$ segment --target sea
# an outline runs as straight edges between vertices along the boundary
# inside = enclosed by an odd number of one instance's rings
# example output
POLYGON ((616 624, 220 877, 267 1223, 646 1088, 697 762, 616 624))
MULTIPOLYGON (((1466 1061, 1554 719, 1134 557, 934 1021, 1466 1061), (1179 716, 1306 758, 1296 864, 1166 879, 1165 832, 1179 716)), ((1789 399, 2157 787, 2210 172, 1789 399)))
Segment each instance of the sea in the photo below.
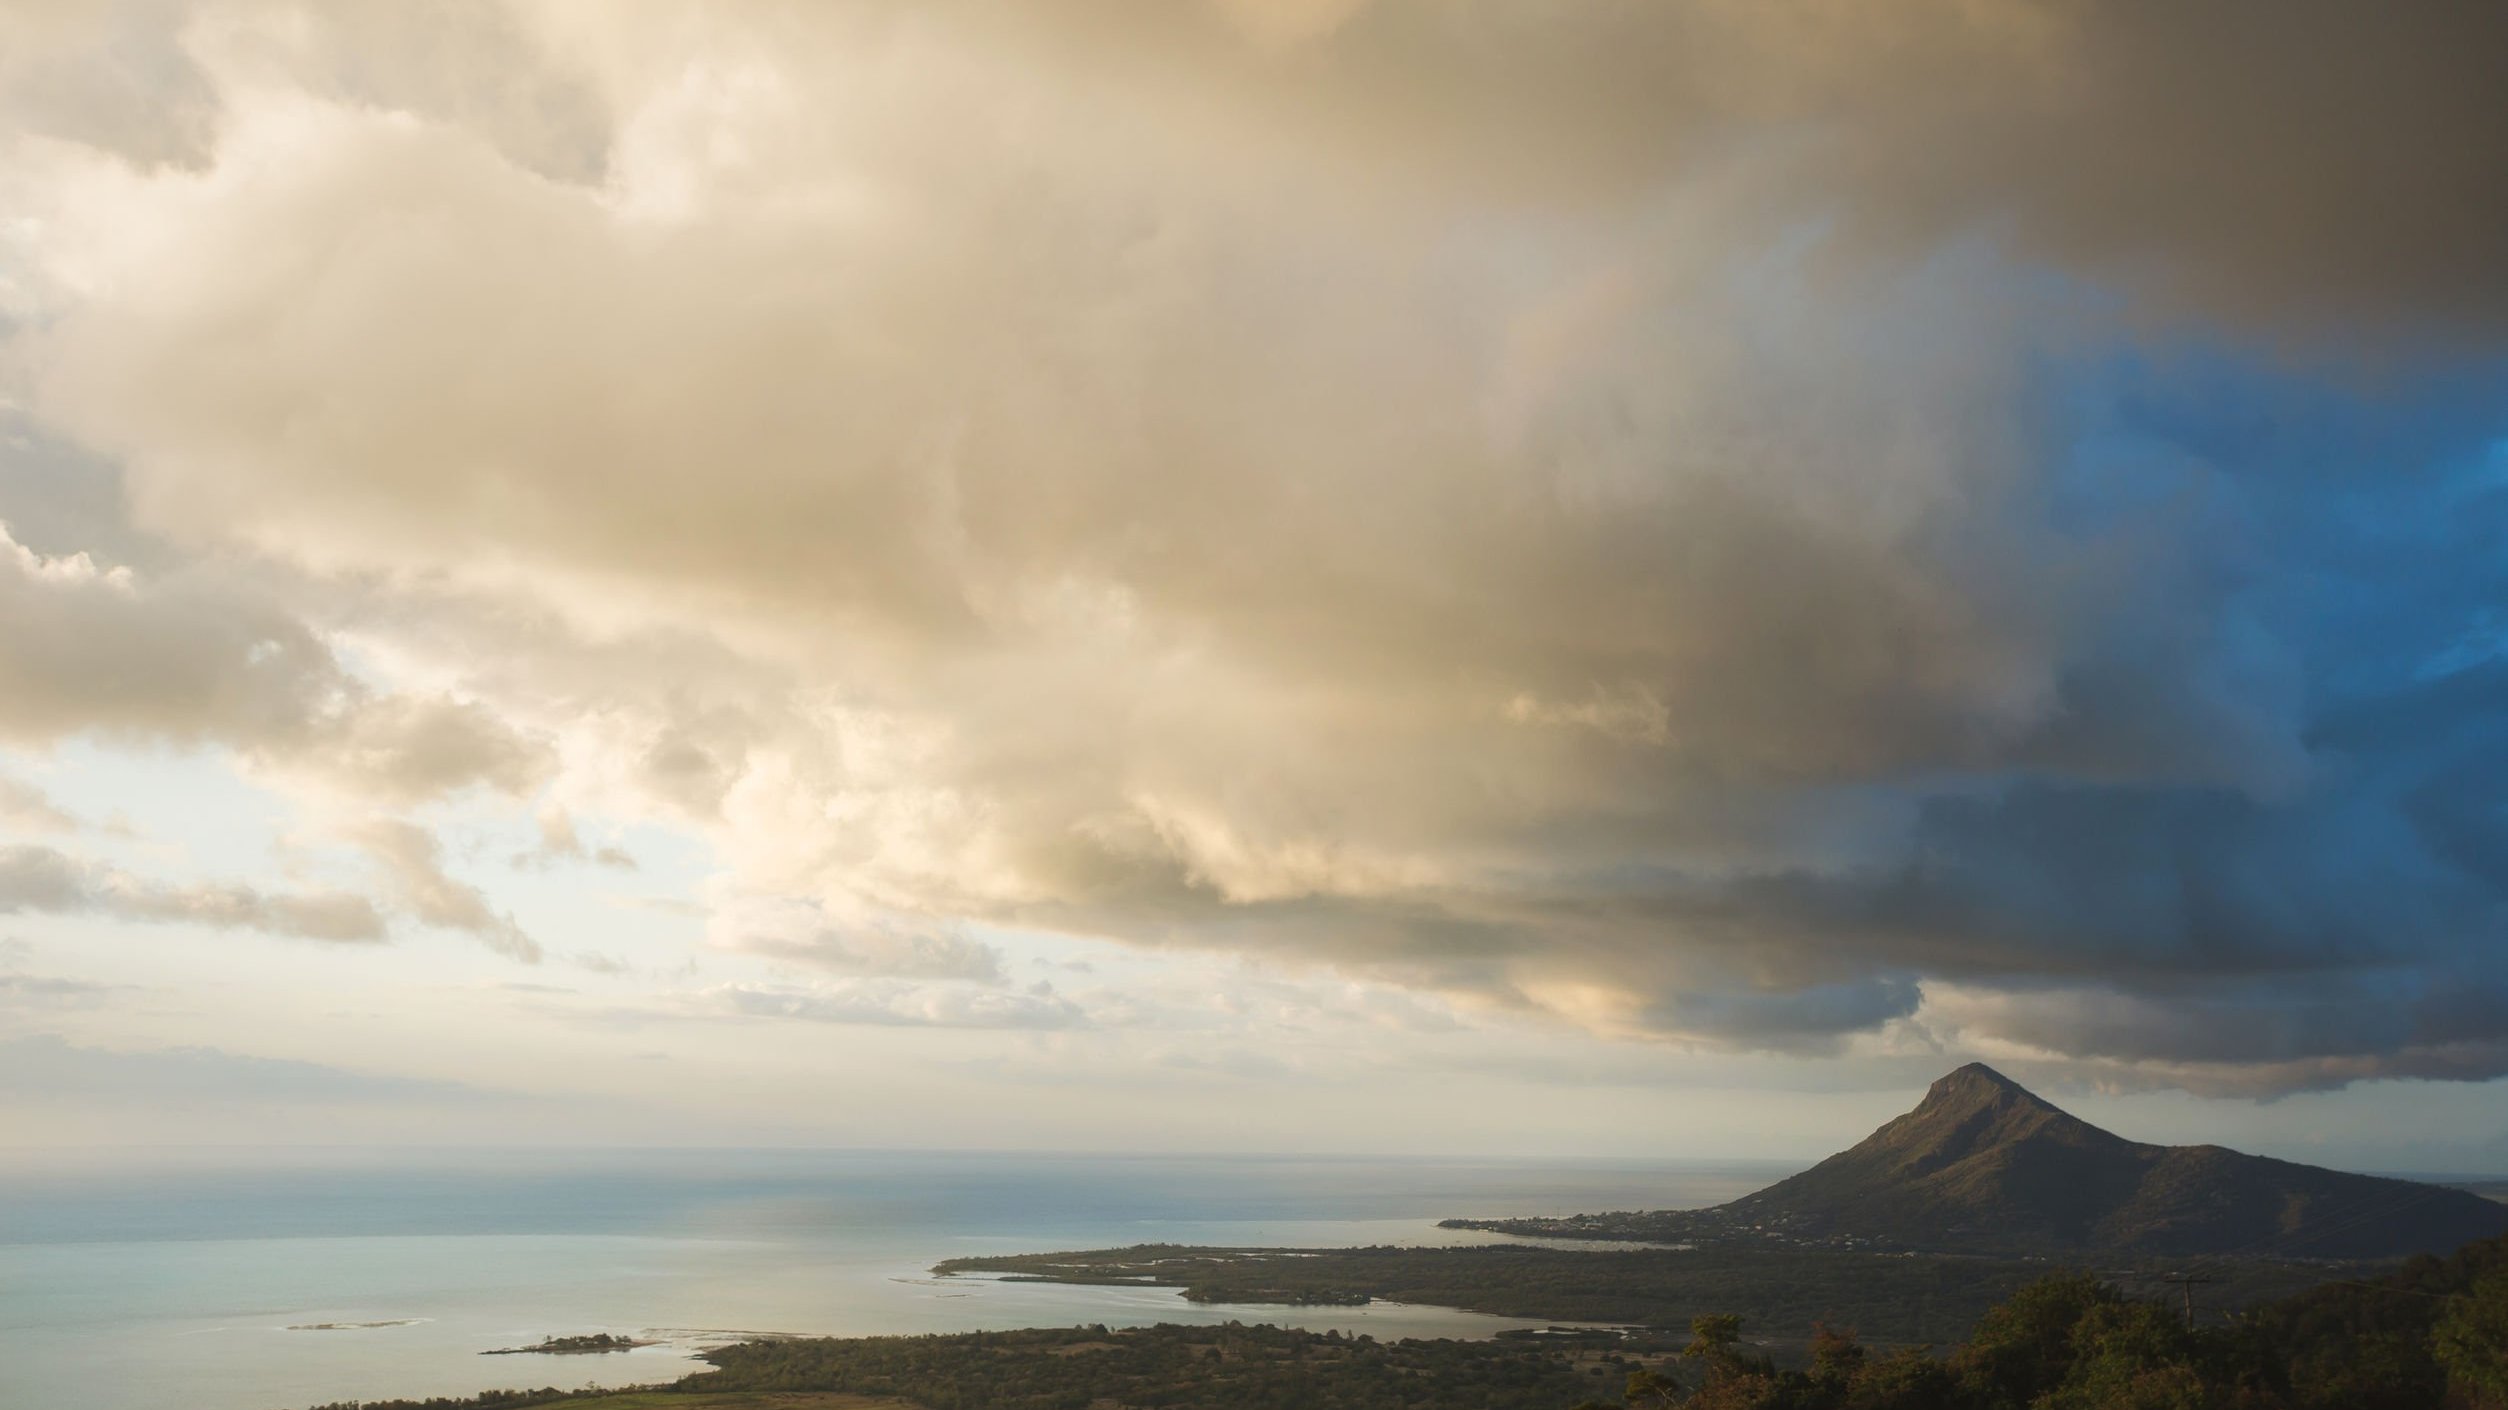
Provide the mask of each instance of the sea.
POLYGON ((375 1398, 467 1395, 495 1387, 653 1384, 700 1369, 699 1352, 754 1333, 861 1335, 1102 1324, 1265 1322, 1394 1337, 1483 1337, 1532 1323, 1425 1306, 1203 1306, 1156 1287, 1077 1287, 931 1276, 941 1258, 1163 1242, 1240 1246, 1434 1245, 1501 1240, 1435 1227, 1438 1219, 1703 1205, 1735 1197, 1790 1172, 1787 1166, 1726 1162, 1476 1161, 797 1151, 404 1151, 0 1153, 0 1406, 8 1410, 281 1410, 375 1398), (655 1342, 632 1352, 582 1356, 481 1353, 601 1331, 655 1342))

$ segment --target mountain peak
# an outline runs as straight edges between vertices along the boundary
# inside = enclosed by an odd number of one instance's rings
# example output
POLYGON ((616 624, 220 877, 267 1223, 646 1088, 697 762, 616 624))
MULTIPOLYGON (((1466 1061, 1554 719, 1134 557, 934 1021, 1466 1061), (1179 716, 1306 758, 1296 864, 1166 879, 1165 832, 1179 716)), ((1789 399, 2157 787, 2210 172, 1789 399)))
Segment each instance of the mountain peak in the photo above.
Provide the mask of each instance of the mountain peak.
POLYGON ((2021 1085, 1985 1064, 1972 1061, 1933 1082, 1916 1111, 1949 1106, 1965 1107, 2008 1104, 2015 1101, 2037 1106, 2052 1106, 2021 1085))

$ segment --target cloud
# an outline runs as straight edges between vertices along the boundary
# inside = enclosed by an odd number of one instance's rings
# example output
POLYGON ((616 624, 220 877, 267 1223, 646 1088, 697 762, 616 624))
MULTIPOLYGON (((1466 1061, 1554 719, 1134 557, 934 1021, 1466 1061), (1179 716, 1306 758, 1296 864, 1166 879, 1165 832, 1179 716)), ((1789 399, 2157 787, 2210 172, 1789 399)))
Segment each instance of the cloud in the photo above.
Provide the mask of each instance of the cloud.
POLYGON ((1169 1070, 1250 1082, 1267 1083, 1307 1079, 1312 1075, 1273 1054, 1231 1048, 1215 1051, 1193 1050, 1171 1050, 1159 1055, 1155 1065, 1169 1070))
POLYGON ((258 741, 302 726, 319 714, 333 676, 327 653, 301 626, 275 612, 224 600, 205 587, 161 592, 125 568, 100 567, 87 553, 45 556, 17 543, 0 525, 0 660, 7 684, 0 691, 0 733, 34 743, 86 731, 188 740, 214 734, 258 741))
POLYGON ((238 883, 173 884, 141 878, 111 867, 88 862, 47 847, 20 845, 0 848, 0 913, 92 914, 133 922, 195 925, 216 929, 245 929, 285 937, 335 942, 375 942, 387 937, 383 918, 366 898, 342 892, 269 893, 238 883))
POLYGON ((2508 156, 2508 107, 2482 58, 2508 41, 2508 19, 2486 7, 2408 0, 2369 20, 2340 0, 2243 0, 2202 6, 1942 0, 1871 6, 1847 0, 1707 0, 1639 6, 1452 5, 1433 0, 1211 6, 1245 29, 1212 22, 1209 8, 1140 3, 1033 6, 1013 39, 1188 126, 1186 140, 1232 139, 1240 156, 1288 161, 1222 125, 1242 113, 1272 124, 1281 146, 1329 153, 1406 194, 1584 216, 1642 204, 1699 172, 1735 172, 1764 219, 1840 221, 1848 258, 1907 259, 1982 229, 2055 266, 2121 285, 2156 308, 2340 337, 2384 323, 2500 332, 2508 306, 2483 273, 2508 234, 2508 205, 2487 178, 2508 156), (1272 52, 1248 57, 1241 31, 1272 52))
POLYGON ((219 102, 213 83, 184 54, 172 7, 135 3, 92 5, 24 3, 11 5, 8 17, 13 42, 0 65, 0 118, 13 128, 93 144, 142 163, 206 160, 219 102))
POLYGON ((40 976, 0 972, 0 1010, 19 1009, 85 1008, 102 1003, 110 994, 133 990, 135 986, 109 984, 48 976, 40 976))
POLYGON ((432 832, 404 820, 386 818, 345 827, 342 835, 375 863, 402 905, 424 924, 471 934, 495 952, 525 963, 538 963, 544 955, 541 946, 525 933, 509 913, 498 911, 483 891, 450 875, 442 866, 442 846, 432 832))
POLYGON ((108 0, 97 4, 20 0, 9 9, 13 44, 0 65, 0 118, 16 130, 90 144, 141 166, 198 166, 212 159, 221 121, 216 62, 244 63, 287 77, 337 101, 428 113, 493 135, 510 157, 554 172, 580 174, 598 164, 602 135, 599 97, 533 61, 533 46, 510 7, 487 0, 462 0, 408 13, 386 8, 272 5, 195 5, 155 0, 108 0))
POLYGON ((718 905, 709 916, 706 941, 712 948, 764 956, 863 977, 962 980, 997 984, 1003 977, 1002 956, 996 947, 930 925, 914 926, 894 918, 868 918, 842 923, 820 904, 787 899, 739 898, 718 905))
POLYGON ((586 847, 574 824, 571 813, 552 802, 543 806, 535 818, 541 836, 536 847, 513 858, 514 866, 530 868, 543 868, 562 861, 589 861, 597 865, 625 871, 638 870, 634 857, 622 848, 606 844, 593 848, 586 847))
POLYGON ((747 1016, 798 1019, 821 1023, 900 1027, 1026 1030, 1062 1030, 1089 1026, 1089 1016, 1077 1005, 1042 986, 1024 993, 957 985, 920 985, 874 980, 824 982, 806 986, 727 985, 704 991, 704 1000, 725 1010, 747 1016))
MULTIPOLYGON (((700 830, 722 866, 709 942, 845 975, 833 985, 716 990, 733 1010, 845 1022, 1050 1027, 1080 1021, 1067 1000, 1006 990, 981 923, 1241 951, 1636 1038, 1816 1053, 1896 1030, 2255 1090, 2381 1074, 2497 1072, 2508 834, 2496 826, 2503 483, 2496 451, 2507 120, 2490 9, 2408 3, 2374 26, 2348 5, 1840 4, 1090 4, 720 8, 667 20, 469 7, 408 25, 212 8, 141 46, 168 97, 151 113, 95 68, 110 31, 61 30, 62 80, 15 105, 27 327, 12 343, 44 430, 109 460, 160 565, 0 541, 0 734, 214 741, 347 818, 467 792, 542 808, 541 860, 584 853, 569 807, 700 830), (2391 351, 2377 386, 2308 360, 2391 351), (366 684, 345 659, 388 661, 405 694, 366 684)), ((528 959, 539 950, 415 821, 349 825, 414 914, 528 959)))
POLYGON ((0 523, 0 738, 35 744, 86 733, 123 741, 226 744, 255 765, 307 785, 393 803, 415 802, 479 786, 517 793, 529 787, 540 765, 532 744, 473 704, 451 698, 380 695, 341 668, 327 644, 295 617, 196 568, 156 582, 124 566, 101 566, 86 552, 44 555, 16 541, 0 523))
MULTIPOLYGON (((927 147, 964 146, 983 125, 948 118, 946 102, 1023 103, 1038 118, 1087 117, 1100 163, 1185 147, 1222 151, 1252 180, 1276 184, 1319 167, 1418 202, 1611 215, 1704 172, 1747 171, 1747 195, 1773 220, 1844 219, 1860 246, 1907 257, 1969 230, 1995 229, 2036 257, 2123 283, 2162 304, 2314 328, 2388 317, 2499 328, 2508 304, 2486 295, 2490 253, 2508 241, 2508 210, 2487 179, 2508 157, 2508 114, 2485 60, 2508 36, 2490 7, 2409 0, 2369 20, 2340 0, 2242 0, 2200 7, 1932 0, 1877 7, 1841 0, 1561 7, 1531 2, 1456 6, 1433 0, 1070 0, 1009 11, 982 5, 741 6, 699 19, 673 11, 626 24, 552 8, 475 3, 398 11, 219 4, 22 7, 17 61, 0 70, 0 111, 19 131, 92 144, 136 163, 214 164, 252 94, 276 90, 461 131, 506 163, 537 176, 592 183, 689 137, 665 117, 737 126, 756 109, 893 104, 989 72, 998 86, 937 94, 938 125, 908 131, 927 147), (849 92, 803 85, 859 76, 849 92)), ((812 155, 748 141, 682 185, 644 193, 660 209, 697 207, 729 182, 764 191, 770 169, 812 155)))
POLYGON ((2498 1036, 2508 1017, 2508 997, 2498 990, 2450 995, 2408 973, 2388 973, 2370 978, 2314 979, 2218 984, 2164 997, 2123 994, 2098 986, 2080 985, 2012 992, 1946 990, 1926 997, 1925 1020, 1942 1031, 2021 1059, 2049 1063, 2066 1076, 2130 1090, 2174 1087, 2212 1096, 2268 1097, 2337 1088, 2374 1077, 2483 1082, 2508 1071, 2508 1041, 2498 1036))
POLYGON ((0 1098, 37 1103, 136 1103, 159 1106, 173 1101, 262 1102, 333 1106, 471 1104, 504 1100, 503 1094, 460 1083, 389 1076, 300 1061, 243 1055, 205 1047, 116 1050, 78 1046, 54 1036, 34 1036, 0 1041, 0 1098))
POLYGON ((74 830, 79 825, 77 819, 55 803, 41 790, 21 780, 0 774, 0 828, 20 832, 58 832, 74 830))

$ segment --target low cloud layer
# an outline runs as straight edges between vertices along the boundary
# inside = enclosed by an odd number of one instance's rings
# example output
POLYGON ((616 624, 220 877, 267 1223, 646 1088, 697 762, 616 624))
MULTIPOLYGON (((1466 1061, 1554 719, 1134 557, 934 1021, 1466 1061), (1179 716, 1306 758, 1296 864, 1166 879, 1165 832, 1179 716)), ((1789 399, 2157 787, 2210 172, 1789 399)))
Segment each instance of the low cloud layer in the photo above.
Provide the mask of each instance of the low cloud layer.
POLYGON ((0 972, 0 1012, 85 1008, 96 1005, 127 987, 47 976, 0 972))
POLYGON ((297 1060, 256 1057, 200 1047, 128 1050, 88 1047, 47 1035, 0 1040, 0 1098, 31 1104, 76 1103, 90 1107, 120 1104, 211 1103, 228 1109, 239 1105, 324 1106, 414 1106, 467 1105, 504 1100, 506 1095, 464 1084, 374 1074, 297 1060))
POLYGON ((1002 958, 997 948, 938 927, 906 929, 889 922, 845 923, 821 905, 795 901, 763 901, 752 898, 719 905, 708 920, 708 942, 713 948, 756 955, 861 977, 958 980, 998 984, 1003 978, 1002 958))
POLYGON ((1072 4, 651 7, 631 18, 525 5, 441 7, 420 45, 331 13, 210 4, 186 22, 44 20, 60 66, 14 74, 15 376, 44 426, 116 465, 133 526, 165 568, 0 539, 0 733, 206 743, 317 802, 415 915, 529 959, 539 948, 484 890, 450 876, 417 809, 459 793, 540 809, 547 852, 573 856, 578 812, 700 831, 720 862, 711 945, 832 972, 818 987, 723 989, 731 1009, 832 1022, 1051 1028, 1081 1021, 1065 1000, 1008 988, 975 923, 1260 953, 1633 1038, 1815 1054, 1891 1034, 2223 1091, 2508 1072, 2508 832, 2500 828, 2501 338, 2502 21, 2484 6, 2019 4, 1072 4), (148 56, 138 92, 96 66, 114 52, 148 56))
POLYGON ((845 981, 794 987, 726 986, 703 996, 724 1010, 745 1016, 797 1019, 821 1023, 902 1027, 1027 1030, 1060 1030, 1087 1026, 1089 1019, 1080 1007, 1043 986, 1030 991, 1007 991, 962 985, 919 985, 877 981, 845 981))
POLYGON ((0 846, 0 914, 92 915, 140 923, 193 925, 213 929, 243 929, 294 938, 335 942, 372 942, 386 937, 383 915, 364 897, 342 892, 272 893, 238 883, 172 884, 136 877, 119 869, 84 861, 47 846, 0 846))

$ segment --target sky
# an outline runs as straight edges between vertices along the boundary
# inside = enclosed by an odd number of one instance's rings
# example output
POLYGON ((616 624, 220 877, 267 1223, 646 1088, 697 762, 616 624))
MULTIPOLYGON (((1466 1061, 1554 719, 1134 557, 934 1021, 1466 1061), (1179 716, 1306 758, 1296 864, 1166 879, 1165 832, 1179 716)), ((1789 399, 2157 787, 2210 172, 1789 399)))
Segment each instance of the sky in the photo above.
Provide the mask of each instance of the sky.
POLYGON ((2124 1133, 2380 1169, 2508 1172, 2508 86, 2508 9, 2459 3, 1726 0, 1563 6, 1530 0, 448 1, 0 0, 0 1145, 604 1144, 1808 1158, 1850 1143, 1955 1064, 1981 1058, 2124 1133))

